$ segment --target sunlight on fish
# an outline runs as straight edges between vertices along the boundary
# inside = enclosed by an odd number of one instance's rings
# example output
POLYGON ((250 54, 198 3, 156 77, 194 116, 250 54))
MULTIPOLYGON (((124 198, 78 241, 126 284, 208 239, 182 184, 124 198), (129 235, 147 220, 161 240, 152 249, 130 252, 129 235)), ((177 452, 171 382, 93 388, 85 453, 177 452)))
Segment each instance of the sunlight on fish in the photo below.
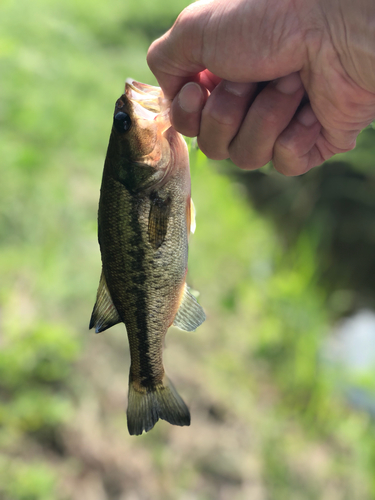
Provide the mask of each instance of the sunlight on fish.
POLYGON ((188 152, 184 138, 171 127, 169 116, 170 102, 163 98, 162 89, 128 79, 125 85, 125 93, 116 101, 113 124, 104 167, 98 215, 98 234, 102 260, 102 271, 97 296, 90 323, 97 333, 101 332, 120 322, 125 323, 129 341, 131 359, 127 416, 129 433, 137 435, 150 430, 160 418, 176 425, 190 425, 190 414, 186 405, 165 375, 162 358, 164 338, 169 327, 173 325, 183 330, 194 331, 205 319, 205 313, 186 284, 189 233, 195 231, 195 210, 190 195, 190 176, 188 152))

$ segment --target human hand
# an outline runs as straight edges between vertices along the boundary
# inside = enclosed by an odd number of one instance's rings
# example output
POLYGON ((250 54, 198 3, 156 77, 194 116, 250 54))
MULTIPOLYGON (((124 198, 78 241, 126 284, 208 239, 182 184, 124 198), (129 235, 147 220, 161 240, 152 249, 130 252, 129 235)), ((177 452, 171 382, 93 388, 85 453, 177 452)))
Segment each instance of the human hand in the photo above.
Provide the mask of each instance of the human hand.
POLYGON ((239 168, 256 169, 272 160, 276 169, 287 175, 298 175, 321 163, 335 154, 353 149, 357 134, 375 118, 375 4, 373 0, 307 0, 202 0, 194 3, 182 12, 172 29, 151 45, 148 55, 148 62, 167 98, 173 99, 171 110, 171 122, 177 130, 187 136, 198 136, 198 145, 207 156, 214 159, 230 158, 239 168), (267 86, 259 87, 258 82, 267 82, 267 86))

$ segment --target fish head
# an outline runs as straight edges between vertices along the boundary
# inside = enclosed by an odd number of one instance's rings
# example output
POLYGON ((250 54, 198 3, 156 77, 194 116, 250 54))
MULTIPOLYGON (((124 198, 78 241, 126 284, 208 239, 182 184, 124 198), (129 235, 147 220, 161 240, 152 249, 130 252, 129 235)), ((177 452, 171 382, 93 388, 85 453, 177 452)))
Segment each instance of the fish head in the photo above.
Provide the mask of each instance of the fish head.
MULTIPOLYGON (((112 134, 113 143, 118 157, 124 160, 121 164, 121 169, 129 169, 133 171, 132 178, 134 178, 134 168, 138 167, 139 178, 143 180, 147 171, 154 180, 164 178, 169 168, 171 155, 170 140, 170 134, 165 133, 171 128, 169 116, 170 101, 164 99, 162 90, 157 87, 127 79, 124 93, 116 102, 113 121, 112 134)), ((120 175, 127 177, 127 171, 122 171, 120 175)))

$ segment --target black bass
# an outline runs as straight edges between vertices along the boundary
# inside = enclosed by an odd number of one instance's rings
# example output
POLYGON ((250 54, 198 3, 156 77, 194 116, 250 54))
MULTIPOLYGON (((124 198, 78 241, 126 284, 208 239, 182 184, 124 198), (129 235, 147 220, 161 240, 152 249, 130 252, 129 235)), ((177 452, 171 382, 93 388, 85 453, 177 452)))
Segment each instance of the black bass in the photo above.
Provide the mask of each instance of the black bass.
POLYGON ((170 125, 168 104, 164 99, 160 88, 127 79, 124 93, 116 102, 113 123, 104 167, 98 213, 98 235, 102 259, 102 273, 90 324, 99 333, 120 322, 125 323, 129 340, 131 359, 127 416, 129 433, 138 435, 153 428, 159 418, 179 426, 190 425, 190 414, 188 408, 165 375, 162 358, 164 336, 172 324, 186 331, 194 331, 205 319, 204 311, 186 286, 189 229, 194 225, 194 211, 190 196, 190 178, 188 153, 185 141, 170 125))

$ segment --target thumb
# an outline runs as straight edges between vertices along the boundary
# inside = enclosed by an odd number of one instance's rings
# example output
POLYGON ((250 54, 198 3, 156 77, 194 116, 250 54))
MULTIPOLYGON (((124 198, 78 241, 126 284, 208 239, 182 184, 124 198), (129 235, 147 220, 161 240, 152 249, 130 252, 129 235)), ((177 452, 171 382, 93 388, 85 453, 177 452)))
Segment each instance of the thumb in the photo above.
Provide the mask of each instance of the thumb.
POLYGON ((303 15, 302 7, 291 9, 289 0, 236 0, 201 0, 192 4, 182 11, 174 25, 167 33, 152 44, 148 53, 148 63, 168 99, 173 99, 183 85, 189 81, 200 82, 200 73, 207 70, 218 78, 236 82, 258 82, 272 80, 301 70, 306 56, 304 33, 297 19, 303 15))
POLYGON ((196 7, 202 2, 197 2, 184 10, 180 15, 171 29, 161 37, 153 42, 148 50, 147 59, 148 65, 158 81, 163 91, 166 98, 173 99, 184 84, 190 81, 199 81, 199 73, 205 69, 205 65, 202 62, 201 52, 203 37, 203 25, 202 21, 207 17, 203 14, 202 9, 196 7))

